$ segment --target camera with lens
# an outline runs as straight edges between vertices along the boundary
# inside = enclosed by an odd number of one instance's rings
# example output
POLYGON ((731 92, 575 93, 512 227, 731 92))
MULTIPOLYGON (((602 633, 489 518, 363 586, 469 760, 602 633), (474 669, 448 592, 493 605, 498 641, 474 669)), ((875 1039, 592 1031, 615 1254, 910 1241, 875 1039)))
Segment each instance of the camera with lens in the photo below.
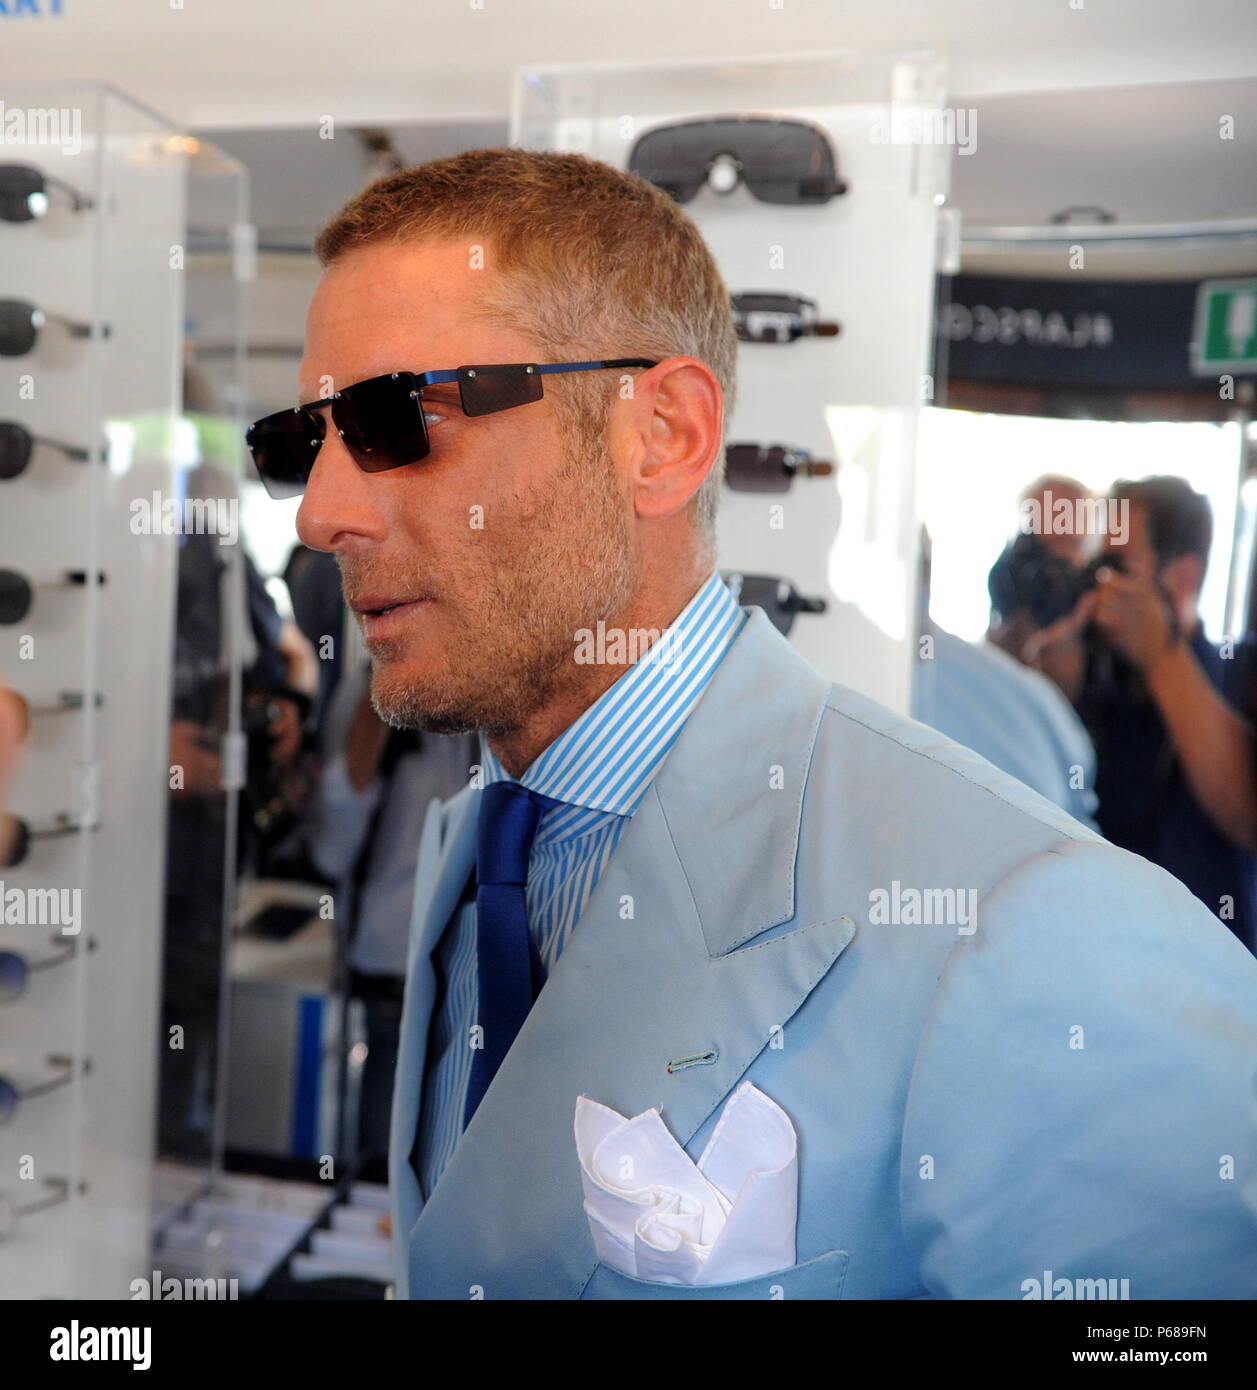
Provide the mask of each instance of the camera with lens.
POLYGON ((252 692, 243 700, 242 727, 247 747, 245 802, 248 823, 259 844, 265 848, 283 838, 295 823, 299 810, 291 776, 275 765, 272 747, 274 723, 281 713, 278 697, 294 702, 303 721, 308 717, 311 702, 303 692, 287 688, 279 692, 252 692))
POLYGON ((1125 570, 1122 558, 1110 552, 1097 556, 1086 567, 1078 568, 1052 553, 1037 534, 1023 532, 1008 544, 990 572, 988 586, 992 606, 1005 618, 1019 611, 1028 613, 1038 628, 1046 627, 1071 612, 1084 594, 1096 586, 1099 569, 1125 570))

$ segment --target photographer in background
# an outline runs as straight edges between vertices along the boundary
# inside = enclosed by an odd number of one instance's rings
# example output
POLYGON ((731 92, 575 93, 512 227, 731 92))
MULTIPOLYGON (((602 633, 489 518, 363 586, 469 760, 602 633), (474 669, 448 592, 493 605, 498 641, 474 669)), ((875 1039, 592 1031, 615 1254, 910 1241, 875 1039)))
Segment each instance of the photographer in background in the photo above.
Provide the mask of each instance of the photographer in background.
POLYGON ((330 699, 322 744, 323 774, 307 823, 309 850, 316 869, 338 885, 336 917, 345 933, 349 993, 363 1004, 367 1049, 359 1092, 357 1145, 364 1179, 386 1181, 389 1126, 417 864, 423 827, 431 800, 450 798, 465 786, 481 755, 475 734, 446 735, 389 727, 378 717, 370 701, 369 672, 364 668, 344 673, 330 699))
MULTIPOLYGON (((232 665, 242 668, 240 724, 246 735, 247 756, 237 840, 237 875, 247 867, 263 872, 288 827, 297 823, 304 737, 303 722, 318 684, 316 655, 293 622, 282 619, 255 564, 240 540, 242 572, 237 588, 227 548, 214 533, 194 530, 179 537, 173 647, 169 763, 177 772, 167 807, 158 1145, 164 1154, 198 1162, 209 1154, 217 1081, 217 1040, 223 959, 223 898, 228 829, 227 796, 222 783, 222 740, 230 721, 232 665)), ((184 378, 185 417, 195 430, 199 460, 180 487, 185 497, 230 502, 237 497, 234 471, 237 442, 234 420, 219 411, 203 375, 189 369, 184 378)))
POLYGON ((1092 494, 1079 481, 1060 475, 1046 475, 1033 482, 1018 498, 1023 530, 1004 550, 989 573, 988 588, 993 612, 987 642, 1049 677, 1073 703, 1080 693, 1085 670, 1085 651, 1079 626, 1059 620, 1071 613, 1082 590, 1092 582, 1087 571, 1098 542, 1095 534, 1080 526, 1059 527, 1049 524, 1031 531, 1024 528, 1029 508, 1037 508, 1039 518, 1051 518, 1059 506, 1074 510, 1092 502, 1092 494))
POLYGON ((1181 478, 1161 476, 1115 484, 1110 497, 1129 506, 1126 544, 1107 536, 1101 558, 1116 558, 1119 564, 1097 569, 1095 582, 1055 631, 1081 634, 1087 654, 1083 683, 1076 703, 1097 748, 1100 829, 1109 840, 1158 864, 1182 880, 1252 951, 1257 920, 1257 794, 1254 789, 1252 707, 1254 650, 1251 638, 1214 648, 1205 638, 1197 609, 1213 530, 1209 502, 1181 478))
POLYGON ((1088 736, 1074 708, 1052 680, 987 641, 972 644, 941 628, 929 615, 933 547, 928 531, 922 526, 918 578, 918 659, 913 686, 912 716, 970 748, 1002 770, 1021 781, 1095 831, 1095 756, 1088 736))

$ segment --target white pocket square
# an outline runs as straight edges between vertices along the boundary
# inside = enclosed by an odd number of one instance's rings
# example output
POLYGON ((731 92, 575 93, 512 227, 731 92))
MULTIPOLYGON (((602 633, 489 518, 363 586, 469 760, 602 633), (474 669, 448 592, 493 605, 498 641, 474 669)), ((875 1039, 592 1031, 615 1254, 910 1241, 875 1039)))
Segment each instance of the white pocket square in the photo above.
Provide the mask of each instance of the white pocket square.
POLYGON ((649 1281, 694 1285, 730 1282, 778 1271, 795 1264, 798 1172, 796 1132, 785 1111, 747 1080, 730 1097, 697 1164, 674 1139, 655 1108, 630 1119, 582 1095, 576 1102, 575 1133, 587 1214, 598 1258, 618 1272, 649 1281))

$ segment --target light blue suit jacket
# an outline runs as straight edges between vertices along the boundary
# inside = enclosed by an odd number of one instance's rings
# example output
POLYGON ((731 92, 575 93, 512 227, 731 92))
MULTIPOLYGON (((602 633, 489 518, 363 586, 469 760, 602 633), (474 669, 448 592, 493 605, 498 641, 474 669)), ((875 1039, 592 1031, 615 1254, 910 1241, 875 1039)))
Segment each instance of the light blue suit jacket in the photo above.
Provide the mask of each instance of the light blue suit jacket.
POLYGON ((1257 1057, 1257 963, 1187 890, 1152 864, 1113 847, 970 751, 816 674, 754 609, 623 835, 567 947, 428 1202, 424 1203, 407 1158, 415 1135, 435 983, 431 955, 472 870, 478 793, 468 790, 431 812, 422 842, 393 1115, 391 1171, 398 1298, 1027 1298, 1037 1286, 1058 1297, 1077 1280, 1127 1279, 1130 1298, 1257 1296, 1257 1159, 1252 1086, 1257 1057), (640 1282, 599 1264, 587 1226, 573 1132, 574 1102, 583 1093, 630 1116, 655 1106, 689 1154, 697 1158, 729 1093, 747 1077, 785 1109, 800 1136, 797 1265, 764 1278, 700 1289, 640 1282), (906 901, 903 890, 975 890, 976 927, 879 924, 878 904, 906 901), (669 1062, 702 1054, 707 1060, 669 1072, 669 1062))

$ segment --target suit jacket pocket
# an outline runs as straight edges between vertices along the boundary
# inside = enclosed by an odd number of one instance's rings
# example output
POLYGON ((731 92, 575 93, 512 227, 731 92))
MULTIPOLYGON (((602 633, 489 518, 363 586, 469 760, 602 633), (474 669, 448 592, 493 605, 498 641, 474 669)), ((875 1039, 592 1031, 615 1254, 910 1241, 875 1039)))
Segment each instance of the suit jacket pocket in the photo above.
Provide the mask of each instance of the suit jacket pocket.
POLYGON ((598 1265, 581 1294, 582 1299, 718 1300, 727 1299, 763 1300, 784 1299, 826 1300, 841 1298, 850 1253, 842 1250, 831 1250, 806 1262, 765 1275, 735 1282, 702 1286, 674 1285, 642 1280, 621 1273, 604 1264, 598 1265))

